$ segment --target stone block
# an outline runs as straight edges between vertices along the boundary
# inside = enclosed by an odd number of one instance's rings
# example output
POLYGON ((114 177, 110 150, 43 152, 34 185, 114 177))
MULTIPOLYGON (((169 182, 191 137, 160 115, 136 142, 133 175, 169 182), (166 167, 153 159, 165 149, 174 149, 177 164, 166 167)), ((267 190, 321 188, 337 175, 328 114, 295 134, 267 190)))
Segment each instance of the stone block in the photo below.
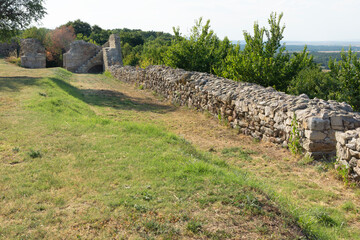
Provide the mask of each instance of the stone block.
POLYGON ((312 117, 308 119, 308 129, 317 131, 321 131, 330 129, 330 121, 326 119, 322 119, 314 117, 312 117))
POLYGON ((343 117, 341 116, 335 116, 330 118, 331 120, 331 128, 335 130, 344 130, 343 117))
POLYGON ((331 143, 315 142, 309 140, 305 140, 303 144, 303 148, 309 152, 330 152, 336 151, 336 145, 335 143, 331 143))
POLYGON ((336 141, 340 143, 341 145, 345 145, 346 144, 346 140, 347 138, 345 133, 343 132, 339 132, 338 130, 335 134, 336 141))
POLYGON ((310 140, 317 140, 315 141, 324 140, 327 136, 327 135, 320 131, 305 130, 305 137, 310 140))

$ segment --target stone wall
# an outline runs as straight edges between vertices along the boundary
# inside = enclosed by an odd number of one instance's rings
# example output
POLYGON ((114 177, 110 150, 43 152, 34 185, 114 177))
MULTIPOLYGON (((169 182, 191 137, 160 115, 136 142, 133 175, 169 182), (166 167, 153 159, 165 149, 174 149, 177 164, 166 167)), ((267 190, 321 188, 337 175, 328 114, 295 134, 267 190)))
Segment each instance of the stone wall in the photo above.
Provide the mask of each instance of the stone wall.
POLYGON ((120 39, 119 35, 111 34, 113 35, 110 35, 108 43, 109 45, 108 47, 104 47, 103 50, 104 68, 105 70, 109 70, 109 67, 115 65, 123 65, 121 49, 120 43, 120 39))
POLYGON ((98 46, 94 44, 86 42, 82 40, 77 40, 79 41, 75 41, 70 44, 70 50, 66 53, 63 56, 63 64, 64 68, 72 72, 74 72, 78 70, 82 65, 88 61, 94 56, 102 49, 101 46, 98 46))
POLYGON ((336 153, 336 141, 335 132, 342 132, 360 127, 360 114, 353 111, 350 105, 333 101, 326 101, 319 99, 309 99, 305 94, 298 96, 293 96, 277 91, 270 87, 266 88, 255 84, 234 81, 203 73, 186 71, 163 66, 151 66, 145 69, 130 67, 112 66, 109 70, 117 79, 127 82, 140 84, 145 88, 151 89, 164 96, 174 103, 195 108, 202 111, 207 111, 213 115, 227 120, 232 128, 237 128, 240 132, 254 137, 286 146, 288 142, 292 128, 292 121, 295 113, 299 125, 298 129, 301 143, 306 152, 316 159, 335 157, 336 153))
POLYGON ((337 168, 341 166, 345 166, 349 171, 349 176, 356 181, 360 181, 360 128, 357 129, 344 132, 337 132, 336 136, 337 142, 337 168))
POLYGON ((15 55, 15 54, 12 53, 16 53, 16 55, 17 56, 20 49, 20 45, 15 41, 11 41, 13 42, 7 43, 8 42, 0 43, 0 56, 4 57, 8 57, 10 55, 15 55))
POLYGON ((37 39, 27 38, 29 39, 21 39, 21 53, 20 51, 21 63, 22 67, 29 68, 45 68, 46 66, 46 60, 45 49, 42 45, 40 41, 37 39))

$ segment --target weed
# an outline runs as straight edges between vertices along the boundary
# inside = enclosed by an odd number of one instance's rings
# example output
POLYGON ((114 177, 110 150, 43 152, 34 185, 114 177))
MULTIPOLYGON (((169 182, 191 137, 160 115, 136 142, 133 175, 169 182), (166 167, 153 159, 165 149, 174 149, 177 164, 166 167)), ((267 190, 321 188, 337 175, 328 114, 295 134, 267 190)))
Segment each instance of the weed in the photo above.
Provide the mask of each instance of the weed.
POLYGON ((302 165, 303 166, 308 165, 314 162, 314 158, 308 154, 304 154, 306 155, 304 156, 298 161, 298 165, 302 165))
POLYGON ((221 113, 218 113, 217 117, 219 122, 223 121, 222 120, 222 118, 221 113))
POLYGON ((143 213, 148 211, 149 210, 148 207, 147 207, 143 205, 138 204, 134 204, 133 207, 138 211, 143 213))
POLYGON ((322 224, 322 225, 330 227, 336 226, 339 224, 329 215, 330 214, 323 209, 321 208, 317 208, 319 209, 315 209, 312 214, 314 216, 318 223, 322 224))
POLYGON ((222 155, 226 157, 234 157, 241 158, 241 159, 249 161, 252 160, 251 154, 256 154, 256 152, 255 151, 247 150, 243 150, 242 148, 238 147, 233 147, 229 148, 224 148, 222 151, 222 155))
POLYGON ((201 222, 193 219, 189 221, 187 225, 187 230, 188 230, 196 234, 202 231, 203 225, 201 222))
POLYGON ((355 204, 351 201, 346 201, 342 206, 341 208, 346 211, 349 212, 356 212, 356 208, 355 204))
POLYGON ((303 152, 302 147, 300 143, 300 135, 298 127, 298 123, 297 118, 295 113, 294 112, 293 118, 291 122, 291 129, 288 146, 291 152, 296 155, 296 154, 300 154, 303 152))
POLYGON ((108 71, 104 71, 103 75, 108 78, 113 78, 112 74, 108 71))
POLYGON ((19 147, 15 147, 11 150, 15 153, 17 153, 21 150, 20 149, 19 147))
POLYGON ((21 66, 21 59, 17 57, 13 56, 9 56, 11 57, 6 58, 6 61, 10 63, 14 64, 18 66, 21 66))
POLYGON ((149 221, 145 221, 144 225, 145 229, 152 232, 156 235, 170 234, 171 235, 178 234, 179 232, 178 230, 166 224, 159 223, 158 221, 154 220, 147 220, 149 221))
POLYGON ((31 158, 41 158, 42 156, 41 152, 38 150, 36 150, 30 149, 29 153, 28 153, 31 158))
POLYGON ((338 175, 343 182, 345 186, 348 186, 349 184, 350 179, 349 176, 349 169, 348 167, 344 165, 339 165, 341 166, 337 167, 337 171, 338 175))

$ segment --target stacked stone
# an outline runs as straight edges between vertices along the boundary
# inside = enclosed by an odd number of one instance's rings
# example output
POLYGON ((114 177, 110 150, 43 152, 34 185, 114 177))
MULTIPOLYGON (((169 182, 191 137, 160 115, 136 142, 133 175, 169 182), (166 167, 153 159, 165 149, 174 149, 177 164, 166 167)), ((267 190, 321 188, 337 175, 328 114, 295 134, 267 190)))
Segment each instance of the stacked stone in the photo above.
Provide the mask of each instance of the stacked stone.
POLYGON ((20 48, 19 44, 15 41, 14 40, 9 43, 6 42, 2 43, 0 41, 0 56, 4 57, 8 57, 9 55, 16 56, 17 56, 17 53, 20 48))
POLYGON ((118 80, 139 84, 146 88, 151 89, 164 96, 174 103, 191 107, 208 112, 222 119, 226 119, 233 128, 237 128, 240 132, 254 137, 286 146, 293 128, 292 122, 295 116, 298 123, 298 131, 303 148, 312 156, 317 159, 334 157, 336 153, 336 140, 335 135, 336 131, 344 131, 360 127, 360 114, 353 111, 350 105, 333 101, 326 101, 319 99, 310 99, 304 94, 297 96, 293 96, 277 91, 270 87, 266 88, 252 83, 237 82, 205 73, 193 72, 162 66, 150 66, 144 69, 127 66, 126 67, 114 66, 109 70, 118 80))
POLYGON ((336 134, 337 144, 336 149, 337 147, 337 168, 342 165, 349 169, 350 177, 356 181, 360 181, 360 128, 357 129, 344 132, 337 132, 336 134))
POLYGON ((37 39, 27 38, 29 39, 21 39, 21 66, 25 67, 26 68, 45 68, 46 66, 46 58, 45 49, 42 45, 40 41, 37 39))

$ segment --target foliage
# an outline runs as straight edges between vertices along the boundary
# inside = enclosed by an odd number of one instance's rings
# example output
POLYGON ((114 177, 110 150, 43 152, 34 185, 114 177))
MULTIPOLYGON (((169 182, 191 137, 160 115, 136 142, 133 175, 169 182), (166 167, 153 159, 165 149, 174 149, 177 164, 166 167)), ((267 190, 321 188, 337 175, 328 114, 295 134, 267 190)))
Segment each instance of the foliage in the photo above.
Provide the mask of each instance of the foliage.
POLYGON ((290 150, 293 154, 301 154, 302 152, 302 147, 300 141, 300 135, 298 127, 298 123, 297 118, 295 113, 294 112, 293 118, 291 122, 291 131, 290 133, 288 146, 290 150))
POLYGON ((175 38, 169 48, 167 49, 164 60, 165 64, 172 67, 181 68, 186 70, 204 72, 212 73, 214 68, 217 68, 221 60, 225 58, 232 47, 230 41, 226 38, 221 42, 212 29, 210 31, 210 19, 203 26, 202 18, 198 19, 192 29, 189 37, 182 37, 179 28, 173 28, 175 38))
POLYGON ((70 44, 75 38, 74 29, 70 26, 71 27, 64 26, 62 26, 52 31, 47 34, 45 43, 46 51, 46 56, 48 64, 48 66, 62 66, 62 54, 69 50, 70 46, 70 44))
POLYGON ((337 170, 338 175, 341 179, 346 187, 347 185, 348 187, 350 179, 349 176, 349 169, 348 167, 344 165, 339 165, 341 166, 338 166, 336 170, 337 170))
POLYGON ((100 45, 101 45, 105 44, 108 40, 110 35, 111 35, 111 31, 109 30, 105 30, 100 27, 96 25, 95 24, 92 28, 92 31, 89 37, 89 39, 93 39, 92 40, 100 45))
POLYGON ((299 95, 304 93, 311 98, 318 98, 327 100, 332 99, 336 100, 336 93, 339 87, 339 82, 328 73, 323 71, 318 67, 313 67, 302 69, 297 75, 297 76, 292 79, 288 87, 287 92, 294 95, 299 95))
POLYGON ((89 37, 92 32, 92 29, 90 24, 86 22, 84 22, 79 19, 78 19, 74 21, 70 21, 64 25, 68 27, 71 26, 72 26, 76 35, 81 34, 85 37, 89 37))
POLYGON ((145 43, 142 50, 140 64, 142 68, 146 67, 150 65, 161 65, 165 64, 164 59, 164 57, 171 43, 172 42, 163 37, 159 37, 157 38, 149 41, 145 43))
POLYGON ((11 56, 7 58, 6 57, 6 61, 10 63, 14 64, 18 66, 21 66, 21 61, 20 57, 11 56))
POLYGON ((43 0, 2 0, 0 3, 0 41, 7 40, 16 35, 17 31, 25 28, 30 25, 32 21, 37 21, 41 19, 46 13, 45 9, 43 5, 43 0))
POLYGON ((22 33, 21 37, 25 39, 28 38, 32 38, 37 39, 44 45, 45 45, 46 39, 47 34, 51 31, 49 29, 43 28, 32 27, 27 29, 22 33))
POLYGON ((242 51, 239 44, 236 47, 223 61, 220 68, 216 69, 215 72, 218 75, 235 80, 257 83, 263 86, 272 86, 278 90, 285 91, 291 79, 297 75, 302 69, 313 65, 312 57, 308 55, 306 47, 299 53, 293 53, 291 56, 286 50, 285 45, 280 45, 283 38, 283 34, 285 27, 280 25, 283 14, 279 15, 272 13, 268 21, 271 29, 261 28, 255 21, 254 28, 254 33, 252 37, 248 32, 244 32, 244 36, 246 44, 242 51), (266 35, 267 41, 263 40, 266 35))
POLYGON ((352 52, 350 47, 347 55, 343 50, 341 53, 341 60, 337 62, 336 60, 330 59, 329 63, 329 67, 331 71, 331 76, 335 78, 339 81, 339 87, 337 93, 337 100, 346 102, 350 104, 356 111, 360 111, 360 59, 358 59, 357 54, 352 52))

